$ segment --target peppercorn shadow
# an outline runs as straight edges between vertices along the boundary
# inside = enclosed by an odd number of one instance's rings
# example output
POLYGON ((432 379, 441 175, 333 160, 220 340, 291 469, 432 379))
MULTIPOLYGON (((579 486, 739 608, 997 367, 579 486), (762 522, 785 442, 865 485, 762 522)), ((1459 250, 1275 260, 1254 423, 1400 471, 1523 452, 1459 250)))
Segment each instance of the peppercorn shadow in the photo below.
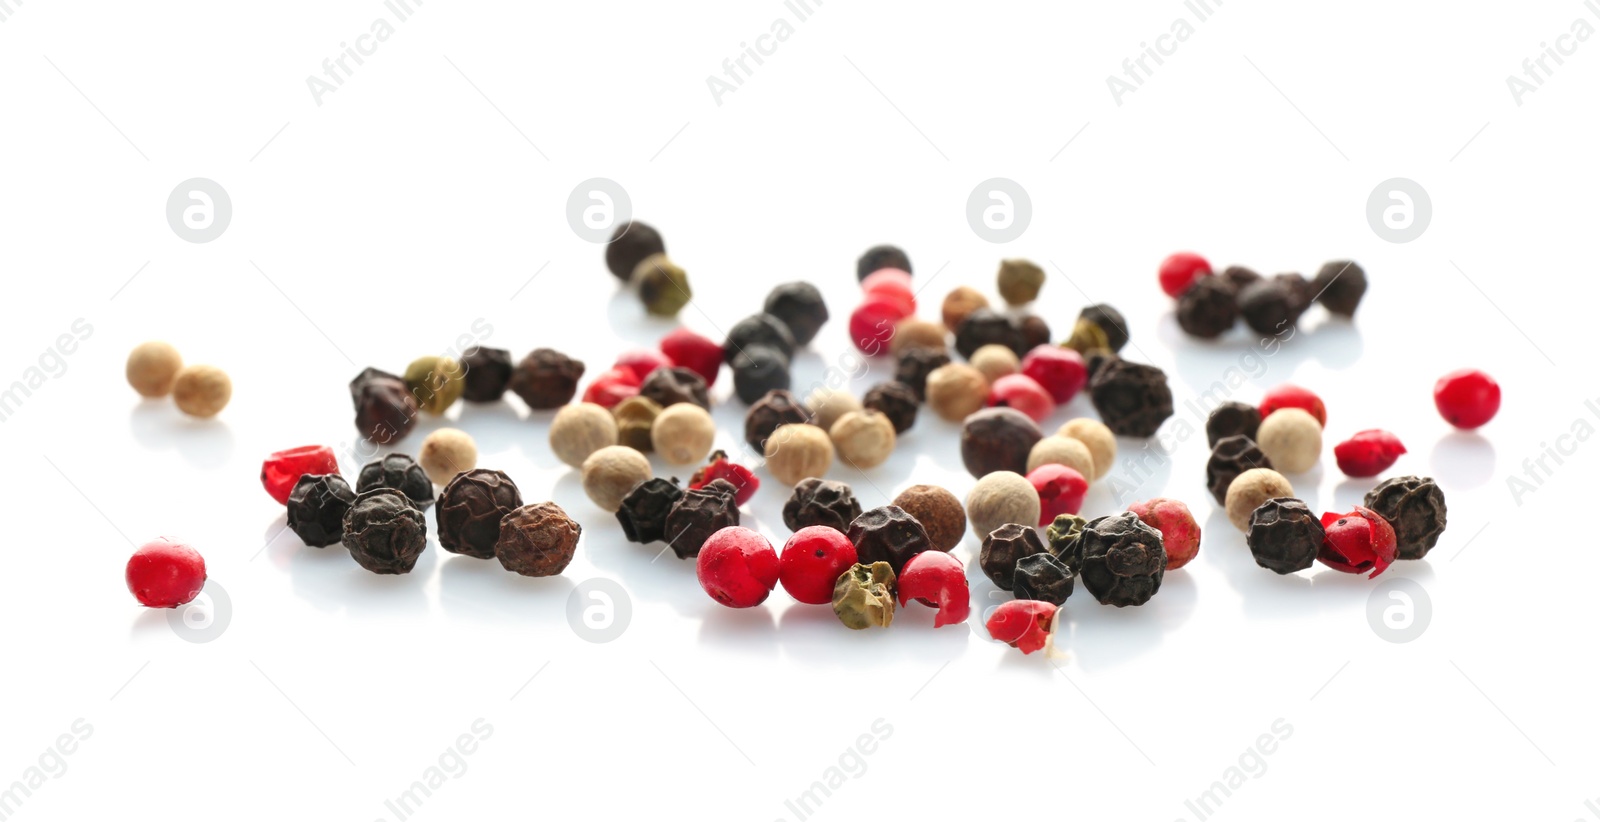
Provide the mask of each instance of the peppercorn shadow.
POLYGON ((1486 484, 1494 478, 1497 468, 1497 453, 1493 442, 1476 432, 1460 431, 1450 431, 1436 440, 1429 453, 1429 464, 1431 475, 1435 477, 1448 478, 1448 489, 1453 491, 1477 488, 1486 484))
POLYGON ((1317 361, 1329 370, 1338 371, 1353 367, 1360 359, 1364 350, 1364 339, 1358 325, 1343 319, 1327 318, 1315 324, 1285 331, 1278 335, 1263 335, 1245 330, 1232 332, 1215 340, 1196 340, 1180 330, 1170 312, 1158 325, 1158 340, 1172 351, 1176 366, 1174 370, 1179 380, 1190 389, 1191 397, 1175 396, 1178 413, 1198 417, 1194 424, 1202 424, 1211 408, 1227 400, 1254 400, 1253 390, 1246 383, 1269 384, 1285 382, 1306 362, 1317 361))
MULTIPOLYGON (((935 668, 966 653, 970 645, 967 632, 961 624, 932 628, 934 609, 912 601, 900 606, 897 601, 893 625, 887 630, 853 631, 843 625, 831 605, 790 604, 779 616, 776 640, 786 658, 804 661, 808 667, 822 670, 855 671, 879 668, 894 661, 922 666, 932 661, 935 668)), ((912 690, 919 684, 908 681, 912 690)))
MULTIPOLYGON (((567 573, 542 577, 531 577, 508 571, 495 558, 481 559, 464 555, 450 555, 439 558, 439 602, 442 610, 449 612, 484 612, 532 625, 550 625, 565 611, 567 600, 576 583, 567 573)), ((588 547, 586 532, 579 546, 580 555, 588 547)))
POLYGON ((427 611, 425 587, 441 549, 431 534, 412 572, 404 574, 375 574, 360 567, 340 542, 321 549, 305 546, 290 534, 282 538, 296 548, 287 558, 288 573, 292 590, 298 596, 320 610, 331 613, 345 612, 387 617, 408 618, 427 611))
POLYGON ((629 346, 655 349, 665 334, 680 323, 676 318, 652 315, 644 310, 637 294, 627 287, 619 287, 607 302, 606 312, 607 322, 616 338, 625 341, 629 346))
POLYGON ((133 406, 129 418, 130 433, 136 442, 152 451, 176 451, 188 464, 201 469, 215 469, 227 465, 235 451, 236 439, 227 422, 219 418, 199 419, 182 414, 169 402, 158 399, 145 399, 133 406))

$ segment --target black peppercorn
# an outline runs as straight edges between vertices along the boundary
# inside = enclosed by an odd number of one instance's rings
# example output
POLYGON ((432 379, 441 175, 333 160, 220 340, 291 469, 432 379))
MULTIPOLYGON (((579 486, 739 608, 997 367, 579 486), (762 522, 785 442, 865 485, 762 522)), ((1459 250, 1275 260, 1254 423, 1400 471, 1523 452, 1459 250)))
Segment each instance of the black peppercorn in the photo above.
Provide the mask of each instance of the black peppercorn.
POLYGON ((670 480, 658 477, 639 483, 624 497, 616 515, 626 538, 629 542, 647 543, 663 540, 667 516, 674 505, 685 493, 679 486, 675 478, 670 480))
POLYGON ((1270 499, 1252 511, 1246 537, 1247 543, 1258 565, 1279 574, 1289 574, 1311 567, 1324 541, 1324 527, 1302 500, 1285 497, 1270 499))
POLYGON ((400 376, 369 367, 351 381, 349 387, 356 414, 355 426, 365 439, 378 444, 386 444, 405 437, 416 425, 419 406, 400 376))
POLYGON ((659 232, 650 225, 637 221, 628 221, 618 225, 607 244, 604 254, 606 266, 613 275, 625 283, 630 280, 637 265, 646 258, 665 251, 664 242, 659 232))
POLYGON ((784 323, 790 332, 796 345, 801 346, 809 344, 829 318, 829 313, 819 290, 809 282, 798 281, 779 285, 770 292, 764 304, 763 311, 784 323))
POLYGON ((752 345, 746 347, 735 356, 732 365, 735 393, 745 404, 753 404, 770 391, 790 389, 791 381, 788 357, 778 350, 762 345, 752 345))
POLYGON ((792 531, 797 531, 805 527, 823 525, 844 533, 856 518, 862 515, 862 509, 850 486, 846 483, 815 478, 808 478, 797 484, 783 509, 782 515, 785 526, 792 531))
POLYGON ((359 494, 378 488, 391 488, 402 492, 421 510, 425 510, 434 502, 434 487, 425 470, 408 455, 397 453, 391 453, 365 464, 358 474, 355 490, 359 494))
POLYGON ((1347 317, 1352 317, 1368 287, 1367 277, 1362 267, 1352 261, 1339 260, 1325 263, 1312 281, 1312 290, 1317 301, 1332 313, 1347 317))
POLYGON ((740 515, 736 502, 736 488, 728 481, 717 479, 700 489, 686 491, 673 505, 666 518, 663 536, 678 558, 685 559, 697 557, 706 540, 720 529, 740 524, 740 515))
POLYGON ((1252 330, 1264 335, 1276 335, 1293 328, 1301 312, 1297 308, 1300 296, 1296 294, 1292 285, 1284 281, 1275 279, 1263 279, 1246 287, 1239 293, 1237 302, 1241 316, 1252 330))
POLYGON ((1223 437, 1214 446, 1206 466, 1206 479, 1208 488, 1219 506, 1225 505, 1228 487, 1241 473, 1254 468, 1273 468, 1272 464, 1251 437, 1240 435, 1223 437))
POLYGON ((1410 560, 1421 559, 1436 545, 1447 524, 1447 509, 1442 491, 1432 479, 1414 476, 1404 476, 1389 479, 1379 484, 1366 495, 1364 505, 1389 522, 1396 533, 1397 558, 1410 560))
POLYGON ((893 268, 912 273, 912 265, 906 253, 896 246, 887 244, 871 247, 859 257, 857 263, 858 281, 883 268, 893 268))
POLYGON ((1046 530, 1046 542, 1050 553, 1076 572, 1081 560, 1081 535, 1088 522, 1084 517, 1074 514, 1059 514, 1046 530))
POLYGON ((960 447, 963 464, 972 476, 980 478, 995 471, 1009 471, 1026 475, 1029 452, 1044 435, 1032 419, 1016 409, 1007 407, 992 407, 975 412, 964 420, 960 438, 960 447))
POLYGON ((1060 606, 1069 598, 1074 588, 1075 574, 1066 564, 1050 553, 1040 553, 1023 557, 1016 562, 1013 575, 1013 593, 1017 599, 1041 601, 1060 606))
POLYGON ((885 562, 898 574, 912 557, 933 547, 927 532, 921 523, 898 506, 888 505, 866 511, 852 521, 844 533, 856 547, 858 562, 869 565, 876 562, 885 562))
POLYGON ((1173 415, 1173 397, 1165 372, 1154 366, 1120 360, 1103 366, 1090 383, 1090 398, 1105 425, 1120 436, 1151 437, 1158 431, 1162 423, 1173 415))
POLYGON ((1167 560, 1160 533, 1144 523, 1132 512, 1124 512, 1091 521, 1085 528, 1080 539, 1081 564, 1078 570, 1086 588, 1099 602, 1120 607, 1144 604, 1158 591, 1162 581, 1167 560))
POLYGON ((926 402, 926 384, 928 375, 936 369, 951 362, 949 354, 943 350, 917 346, 913 346, 900 352, 897 356, 894 380, 910 386, 920 402, 926 402))
POLYGON ((1261 419, 1259 409, 1255 406, 1235 401, 1226 401, 1215 407, 1208 416, 1206 426, 1208 446, 1214 448, 1218 442, 1224 438, 1237 435, 1242 435, 1252 440, 1256 438, 1261 419))
POLYGON ((482 559, 495 557, 495 547, 500 535, 500 522, 503 517, 523 505, 520 492, 514 482, 503 472, 487 469, 475 469, 458 475, 443 489, 436 514, 440 547, 448 551, 482 559))
POLYGON ((723 346, 723 357, 726 364, 733 365, 739 355, 745 350, 752 347, 764 347, 780 353, 785 366, 791 360, 795 346, 795 339, 787 326, 781 320, 767 313, 760 313, 749 316, 735 324, 729 331, 723 346))
POLYGON ((917 416, 919 404, 918 397, 911 387, 901 383, 892 381, 879 384, 869 389, 862 401, 863 407, 880 411, 890 420, 897 435, 901 434, 913 427, 917 416))
POLYGON ((560 574, 573 559, 582 531, 581 526, 553 501, 520 507, 508 513, 500 520, 498 537, 494 552, 504 569, 526 576, 542 577, 560 574))
POLYGON ((510 351, 495 348, 475 347, 464 354, 459 363, 465 371, 462 398, 468 402, 487 403, 500 400, 507 389, 513 370, 510 351))
POLYGON ((1095 349, 1083 355, 1088 380, 1092 381, 1104 368, 1109 363, 1120 361, 1120 357, 1107 349, 1095 349))
POLYGON ((1285 284, 1291 296, 1296 320, 1311 306, 1316 294, 1310 282, 1302 275, 1298 273, 1281 273, 1273 276, 1273 280, 1285 284))
POLYGON ((1099 328, 1106 338, 1108 348, 1114 353, 1118 353, 1126 346, 1130 339, 1126 320, 1117 309, 1107 304, 1097 304, 1083 308, 1080 312, 1079 321, 1087 321, 1099 328))
POLYGON ((1219 276, 1228 281, 1235 289, 1236 294, 1248 286, 1262 279, 1260 274, 1246 267, 1234 265, 1228 267, 1221 272, 1219 276))
POLYGON ((1224 278, 1213 276, 1205 276, 1199 278, 1179 296, 1176 309, 1177 323, 1187 334, 1204 339, 1213 339, 1231 330, 1237 321, 1238 313, 1235 288, 1224 278))
POLYGON ((1001 525, 984 538, 980 552, 979 562, 981 570, 996 586, 1004 590, 1013 590, 1015 569, 1018 562, 1025 557, 1038 554, 1049 554, 1034 527, 1016 523, 1001 525))
POLYGON ((681 402, 689 402, 710 411, 709 391, 705 379, 698 373, 686 367, 659 367, 650 372, 640 385, 639 395, 655 402, 662 408, 681 402))
POLYGON ((1023 336, 1024 351, 1029 351, 1040 345, 1048 344, 1051 339, 1051 330, 1048 324, 1041 316, 1029 314, 1018 319, 1018 324, 1023 336))
POLYGON ((768 392, 749 408, 745 418, 744 435, 746 443, 758 454, 764 454, 766 441, 780 425, 806 423, 811 417, 801 403, 790 391, 781 389, 768 392))
POLYGON ((307 474, 301 476, 291 491, 287 503, 287 525, 306 545, 319 548, 339 542, 342 538, 344 517, 356 499, 356 494, 339 474, 314 475, 307 474))
POLYGON ((383 574, 410 573, 425 548, 427 536, 425 515, 402 493, 392 488, 378 488, 358 495, 346 513, 342 526, 342 541, 354 560, 367 571, 383 574))
POLYGON ((1020 357, 1026 353, 1025 340, 1021 328, 1014 319, 990 307, 980 307, 970 312, 957 327, 955 334, 955 348, 965 358, 969 360, 978 349, 987 344, 1000 344, 1010 349, 1020 357))
POLYGON ((508 388, 520 397, 530 409, 545 410, 557 408, 570 402, 575 394, 578 383, 585 370, 584 364, 552 349, 540 348, 531 352, 518 363, 509 382, 508 388))

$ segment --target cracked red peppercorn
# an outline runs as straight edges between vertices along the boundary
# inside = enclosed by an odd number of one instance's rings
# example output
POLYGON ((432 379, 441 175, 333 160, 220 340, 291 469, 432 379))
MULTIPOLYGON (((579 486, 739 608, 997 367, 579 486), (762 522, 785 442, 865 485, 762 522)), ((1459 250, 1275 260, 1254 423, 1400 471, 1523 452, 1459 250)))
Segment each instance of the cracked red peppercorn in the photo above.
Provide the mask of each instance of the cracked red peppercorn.
POLYGON ((1308 412, 1325 428, 1327 419, 1327 412, 1323 400, 1313 392, 1302 387, 1290 384, 1282 384, 1266 391, 1259 407, 1260 416, 1263 420, 1275 411, 1284 408, 1299 408, 1308 412))
POLYGON ((159 608, 174 608, 192 601, 201 591, 207 578, 205 563, 200 553, 191 546, 170 537, 158 537, 137 549, 126 563, 125 578, 128 589, 143 606, 159 608))
POLYGON ((1501 390, 1499 384, 1485 372, 1472 369, 1464 369, 1449 373, 1439 379, 1434 388, 1434 398, 1437 409, 1443 418, 1452 425, 1463 430, 1473 430, 1489 422, 1498 412, 1501 402, 1501 390))
POLYGON ((609 409, 626 399, 639 394, 640 380, 633 371, 625 368, 613 368, 601 374, 587 387, 582 396, 582 401, 596 404, 609 409))
POLYGON ((1157 275, 1162 289, 1169 297, 1178 298, 1199 278, 1212 275, 1212 268, 1208 261, 1198 254, 1191 252, 1178 252, 1170 255, 1162 261, 1157 275))
POLYGON ((692 490, 700 490, 716 480, 724 480, 736 489, 736 505, 743 505, 749 502, 759 488, 761 482, 750 469, 732 462, 724 451, 718 450, 710 455, 707 465, 697 470, 692 476, 688 488, 692 490))
POLYGON ((703 589, 717 602, 727 607, 746 608, 759 605, 767 599, 779 580, 779 558, 769 541, 754 530, 737 526, 724 527, 711 535, 700 549, 696 563, 697 577, 703 589))
POLYGON ((263 463, 260 476, 261 482, 271 497, 281 504, 287 504, 289 497, 300 477, 306 475, 337 474, 339 469, 333 450, 329 446, 312 445, 274 452, 263 463))
POLYGON ((992 639, 1003 642, 1028 654, 1045 648, 1050 640, 1052 625, 1059 607, 1051 603, 1037 600, 1013 600, 999 605, 985 623, 992 639))
POLYGON ((906 564, 897 578, 897 598, 902 607, 912 600, 937 609, 934 624, 935 628, 964 622, 970 614, 970 591, 963 563, 950 554, 939 551, 927 551, 913 556, 906 564))
POLYGON ((1400 456, 1408 451, 1395 435, 1387 431, 1376 429, 1369 429, 1357 433, 1347 440, 1335 446, 1333 450, 1339 469, 1349 476, 1358 478, 1375 476, 1393 466, 1400 456))
POLYGON ((784 543, 779 560, 779 582, 788 593, 799 602, 818 605, 832 603, 835 584, 840 576, 856 564, 858 555, 854 544, 840 531, 830 527, 818 525, 799 529, 784 543))
POLYGON ((1067 466, 1052 463, 1039 466, 1027 474, 1027 478, 1039 495, 1041 511, 1038 526, 1044 527, 1050 524, 1061 514, 1078 514, 1088 490, 1088 481, 1076 470, 1067 466))
POLYGON ((1397 539, 1393 527, 1378 514, 1362 506, 1355 506, 1349 514, 1325 513, 1322 518, 1325 536, 1317 559, 1335 570, 1353 574, 1370 573, 1370 577, 1376 577, 1389 567, 1397 557, 1397 539))

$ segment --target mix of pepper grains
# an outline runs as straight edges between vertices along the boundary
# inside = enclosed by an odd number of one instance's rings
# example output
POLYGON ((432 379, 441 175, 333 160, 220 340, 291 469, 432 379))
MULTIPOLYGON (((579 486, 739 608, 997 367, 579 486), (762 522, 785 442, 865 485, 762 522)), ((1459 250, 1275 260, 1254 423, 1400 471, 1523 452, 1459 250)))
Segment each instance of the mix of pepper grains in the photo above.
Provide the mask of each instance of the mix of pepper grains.
MULTIPOLYGON (((1198 556, 1202 531, 1184 502, 1158 497, 1091 520, 1079 515, 1090 485, 1112 470, 1119 437, 1151 438, 1174 410, 1165 372, 1120 356, 1129 339, 1124 317, 1109 304, 1086 307, 1058 346, 1044 320, 1025 311, 1045 282, 1044 270, 1025 260, 1003 260, 996 279, 1004 310, 966 285, 945 296, 938 322, 917 318, 910 259, 896 246, 878 246, 857 260, 863 301, 849 316, 850 339, 864 355, 894 357, 894 379, 874 386, 862 397, 820 386, 803 399, 790 392, 790 358, 814 339, 830 315, 816 287, 801 281, 775 287, 760 312, 733 324, 722 344, 680 327, 662 338, 658 350, 628 351, 577 395, 585 364, 543 347, 514 362, 509 351, 480 346, 460 358, 420 357, 399 375, 368 367, 349 383, 357 429, 366 440, 385 446, 406 437, 422 412, 440 416, 456 402, 494 403, 510 391, 533 410, 554 410, 548 437, 554 454, 577 471, 592 503, 615 515, 629 542, 665 542, 678 558, 694 560, 700 585, 713 600, 735 609, 761 605, 778 585, 800 603, 830 606, 849 629, 887 626, 910 600, 936 609, 935 627, 965 622, 972 608, 965 565, 951 553, 969 530, 980 540, 979 571, 1016 598, 996 608, 985 623, 992 637, 1029 653, 1048 646, 1063 606, 1079 583, 1101 604, 1141 606, 1157 593, 1166 574, 1198 556), (883 464, 923 407, 960 426, 960 456, 975 482, 964 501, 943 487, 916 484, 882 507, 864 510, 847 483, 823 478, 837 458, 861 470, 883 464), (709 390, 726 364, 746 413, 744 439, 774 479, 793 489, 781 515, 792 534, 780 549, 739 520, 762 480, 714 446, 709 390), (1101 419, 1073 419, 1046 436, 1038 423, 1085 390, 1101 419), (648 452, 693 471, 687 484, 653 475, 648 452)), ((264 461, 259 479, 286 511, 287 525, 310 547, 343 544, 358 565, 375 573, 408 573, 427 545, 426 508, 434 507, 439 546, 531 577, 561 574, 575 555, 583 528, 555 502, 525 503, 515 482, 502 471, 479 468, 473 438, 455 428, 430 433, 415 457, 391 452, 363 466, 351 486, 327 445, 275 452, 264 461)), ((1433 479, 1401 475, 1379 482, 1351 512, 1314 514, 1284 475, 1302 474, 1320 462, 1327 411, 1321 397, 1299 386, 1279 385, 1255 404, 1224 401, 1208 415, 1206 485, 1262 568, 1288 575, 1319 563, 1341 572, 1378 576, 1395 561, 1423 559, 1447 525, 1444 496, 1433 479)), ((1212 340, 1242 320, 1257 334, 1280 334, 1315 304, 1350 319, 1368 288, 1365 272, 1352 261, 1329 262, 1310 281, 1296 273, 1264 277, 1237 265, 1216 274, 1200 255, 1179 252, 1162 261, 1158 277, 1186 334, 1212 340)), ((667 257, 659 231, 635 221, 620 227, 606 249, 605 263, 657 315, 673 317, 691 298, 686 272, 667 257)), ((152 341, 133 350, 127 380, 145 398, 173 395, 183 412, 207 418, 223 409, 232 391, 226 374, 212 366, 185 366, 171 345, 152 341)), ((196 597, 205 581, 204 558, 189 545, 164 536, 138 549, 125 568, 129 589, 148 607, 177 607, 196 597)), ((1499 386, 1486 374, 1471 370, 1449 373, 1434 386, 1435 405, 1446 421, 1467 431, 1488 423, 1500 406, 1499 386)), ((1395 434, 1373 428, 1357 432, 1332 449, 1339 468, 1351 478, 1376 478, 1407 452, 1395 434)))

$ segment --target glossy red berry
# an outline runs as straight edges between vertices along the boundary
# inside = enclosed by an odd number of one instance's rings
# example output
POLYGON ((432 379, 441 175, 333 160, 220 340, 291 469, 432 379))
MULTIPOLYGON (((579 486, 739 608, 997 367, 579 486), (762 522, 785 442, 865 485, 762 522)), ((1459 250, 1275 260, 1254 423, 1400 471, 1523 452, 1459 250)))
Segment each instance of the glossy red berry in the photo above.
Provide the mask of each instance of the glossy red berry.
POLYGON ((1061 514, 1078 514, 1088 489, 1088 482, 1077 470, 1063 465, 1051 463, 1039 466, 1027 474, 1027 479, 1034 487, 1040 499, 1040 517, 1037 525, 1041 527, 1049 525, 1061 514))
POLYGON ((1178 500, 1167 498, 1157 498, 1132 504, 1127 508, 1143 522, 1158 531, 1162 538, 1162 546, 1168 556, 1165 570, 1170 571, 1185 566, 1197 556, 1201 542, 1201 528, 1186 504, 1178 500))
POLYGON ((625 369, 633 373, 640 383, 655 369, 661 367, 671 367, 676 364, 664 353, 650 349, 636 349, 622 353, 613 365, 613 369, 625 369))
POLYGON ((1082 356, 1074 349, 1044 343, 1032 349, 1021 361, 1020 372, 1033 379, 1049 393, 1056 404, 1068 403, 1087 383, 1088 371, 1082 356))
POLYGON ((856 348, 868 356, 879 356, 889 352, 889 342, 893 336, 896 324, 912 314, 909 308, 889 297, 869 296, 849 317, 849 333, 856 348))
POLYGON ((639 394, 640 381, 633 371, 625 368, 614 368, 601 374, 586 389, 582 397, 583 401, 597 404, 609 409, 626 399, 639 394))
POLYGON ((965 622, 970 614, 970 591, 964 567, 960 560, 942 551, 933 550, 920 552, 907 561, 897 579, 897 595, 901 606, 914 599, 925 605, 937 608, 934 625, 938 627, 965 622))
POLYGON ((696 560, 697 576, 702 587, 714 600, 728 607, 739 608, 753 607, 764 602, 778 582, 779 572, 778 555, 770 543, 756 531, 738 525, 719 529, 706 540, 696 560))
POLYGON ((673 365, 690 369, 703 378, 709 388, 715 383, 724 358, 722 345, 688 329, 680 327, 667 334, 660 342, 661 350, 673 365))
POLYGON ((274 452, 263 462, 260 477, 262 483, 269 495, 281 504, 287 504, 288 498, 294 486, 303 475, 337 474, 339 470, 335 455, 330 447, 312 445, 274 452))
POLYGON ((1464 369, 1452 372, 1439 379, 1434 388, 1434 399, 1439 412, 1447 422, 1460 429, 1473 430, 1489 422, 1498 412, 1501 402, 1501 390, 1497 382, 1486 373, 1473 369, 1464 369))
POLYGON ((1012 600, 999 605, 986 621, 986 627, 993 639, 1004 642, 1028 654, 1038 651, 1047 645, 1050 635, 1051 624, 1058 606, 1047 602, 1032 600, 1012 600))
POLYGON ((1371 572, 1370 577, 1378 576, 1393 563, 1397 555, 1397 537, 1392 525, 1374 512, 1361 506, 1355 506, 1349 514, 1325 513, 1322 518, 1325 536, 1317 559, 1332 568, 1346 573, 1359 574, 1371 572))
POLYGON ((1400 456, 1408 451, 1395 435, 1385 430, 1369 429, 1357 433, 1347 440, 1335 446, 1333 450, 1339 469, 1349 476, 1360 478, 1375 476, 1393 466, 1400 456))
POLYGON ((1259 407, 1260 416, 1264 419, 1274 411, 1284 408, 1299 408, 1306 411, 1316 418, 1319 424, 1325 428, 1327 416, 1325 405, 1320 397, 1305 388, 1289 384, 1283 384, 1267 390, 1259 407))
POLYGON ((1177 252, 1163 260, 1159 269, 1159 279, 1162 290, 1169 296, 1175 298, 1184 293, 1198 278, 1211 275, 1212 269, 1208 261, 1199 255, 1192 252, 1177 252))
POLYGON ((1055 411, 1056 403, 1049 393, 1032 377, 1025 374, 1009 374, 999 378, 991 385, 987 403, 991 407, 1000 406, 1013 408, 1023 413, 1035 422, 1041 422, 1055 411))
POLYGON ((916 303, 911 274, 902 270, 885 267, 871 274, 860 282, 866 299, 882 298, 900 304, 905 308, 906 317, 915 312, 916 303))
POLYGON ((795 532, 784 545, 779 561, 779 581, 787 592, 799 602, 818 605, 831 603, 836 582, 857 560, 857 549, 845 534, 830 526, 807 526, 795 532))
POLYGON ((207 578, 204 559, 193 547, 171 538, 159 537, 136 550, 125 567, 126 585, 140 603, 149 607, 174 608, 192 601, 201 591, 207 578))
POLYGON ((711 455, 707 465, 699 469, 692 475, 689 485, 689 490, 700 490, 715 480, 722 479, 733 485, 736 490, 735 505, 743 505, 749 502, 759 488, 760 481, 749 468, 732 462, 725 452, 718 450, 711 455))

